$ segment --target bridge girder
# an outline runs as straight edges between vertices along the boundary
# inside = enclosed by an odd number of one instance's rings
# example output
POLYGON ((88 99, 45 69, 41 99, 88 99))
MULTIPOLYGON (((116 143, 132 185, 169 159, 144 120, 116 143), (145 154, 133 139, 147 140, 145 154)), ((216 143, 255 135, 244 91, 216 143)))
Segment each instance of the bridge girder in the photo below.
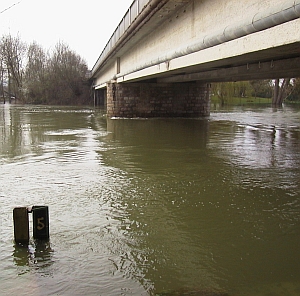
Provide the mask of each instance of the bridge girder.
MULTIPOLYGON (((300 55, 300 0, 290 0, 270 1, 269 6, 257 0, 247 2, 248 6, 263 6, 263 11, 252 9, 249 14, 243 19, 234 15, 218 27, 217 32, 210 28, 194 27, 201 33, 187 43, 182 39, 180 47, 174 47, 169 50, 166 49, 166 41, 164 41, 164 51, 160 53, 158 45, 159 40, 153 39, 153 44, 148 40, 154 36, 161 38, 165 35, 166 39, 171 41, 164 31, 165 26, 171 32, 174 23, 181 30, 180 22, 185 20, 187 25, 191 26, 187 32, 193 31, 193 25, 202 26, 201 22, 196 23, 193 18, 202 13, 202 6, 208 9, 210 3, 214 3, 216 9, 218 1, 164 0, 151 0, 133 23, 131 28, 116 44, 107 57, 94 70, 93 77, 102 76, 96 81, 95 89, 105 87, 106 83, 112 81, 120 83, 149 81, 166 82, 179 82, 198 81, 209 82, 280 78, 285 77, 300 77, 299 59, 300 55), (149 48, 153 47, 154 54, 149 54, 149 48), (145 49, 148 56, 142 54, 145 49), (154 34, 157 30, 162 33, 154 34), (102 73, 109 73, 109 75, 102 75, 102 73)), ((219 5, 223 6, 236 4, 240 7, 239 0, 229 0, 219 5)), ((180 38, 186 38, 182 34, 180 38)))
POLYGON ((189 82, 193 81, 214 82, 221 82, 244 81, 263 79, 290 78, 299 77, 300 73, 300 57, 294 58, 281 60, 253 63, 249 63, 239 66, 235 66, 227 67, 205 71, 186 74, 179 74, 164 78, 158 78, 156 82, 163 83, 168 83, 189 82))

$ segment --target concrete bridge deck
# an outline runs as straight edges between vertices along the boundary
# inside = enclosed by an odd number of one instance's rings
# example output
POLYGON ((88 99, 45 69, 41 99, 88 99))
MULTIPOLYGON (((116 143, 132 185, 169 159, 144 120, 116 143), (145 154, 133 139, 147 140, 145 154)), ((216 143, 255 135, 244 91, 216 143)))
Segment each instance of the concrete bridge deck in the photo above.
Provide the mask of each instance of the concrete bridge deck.
POLYGON ((235 0, 137 0, 133 3, 100 56, 92 70, 95 89, 107 89, 107 101, 111 100, 109 94, 121 96, 120 92, 116 91, 123 85, 138 82, 155 84, 193 83, 197 80, 197 85, 220 81, 230 81, 292 77, 300 77, 300 0, 249 0, 245 1, 235 0), (110 85, 115 88, 109 92, 110 85))

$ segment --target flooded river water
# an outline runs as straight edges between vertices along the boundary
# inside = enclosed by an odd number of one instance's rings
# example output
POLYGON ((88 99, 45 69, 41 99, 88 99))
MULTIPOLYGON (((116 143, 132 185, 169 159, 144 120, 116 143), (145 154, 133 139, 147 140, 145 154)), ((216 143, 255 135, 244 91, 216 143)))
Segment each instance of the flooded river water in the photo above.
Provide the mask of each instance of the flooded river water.
POLYGON ((2 105, 0 107, 0 291, 0 295, 101 295, 105 296, 126 295, 262 295, 300 295, 300 110, 292 106, 274 110, 270 107, 235 107, 212 112, 210 117, 205 119, 107 119, 100 110, 86 108, 2 105), (36 242, 31 238, 29 245, 24 247, 14 244, 12 211, 15 206, 49 205, 50 225, 50 242, 36 242))

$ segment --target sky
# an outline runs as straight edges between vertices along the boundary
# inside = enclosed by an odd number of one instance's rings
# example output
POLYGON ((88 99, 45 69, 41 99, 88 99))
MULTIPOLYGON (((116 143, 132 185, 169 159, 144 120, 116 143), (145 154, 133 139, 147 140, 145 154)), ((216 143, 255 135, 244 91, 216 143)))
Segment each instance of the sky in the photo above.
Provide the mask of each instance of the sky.
POLYGON ((87 62, 89 69, 92 68, 105 46, 111 36, 133 1, 132 0, 52 0, 0 0, 0 37, 6 34, 10 34, 13 36, 19 36, 21 40, 29 44, 34 41, 40 45, 46 50, 51 50, 60 41, 64 42, 87 62))

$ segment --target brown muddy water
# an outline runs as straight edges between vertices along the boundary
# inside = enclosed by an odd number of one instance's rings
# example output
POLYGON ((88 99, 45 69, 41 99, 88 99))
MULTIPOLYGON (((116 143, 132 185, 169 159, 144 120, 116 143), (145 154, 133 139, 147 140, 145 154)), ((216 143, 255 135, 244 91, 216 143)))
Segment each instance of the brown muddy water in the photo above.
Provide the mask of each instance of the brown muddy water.
POLYGON ((102 295, 106 296, 125 295, 256 295, 300 295, 300 109, 287 106, 281 109, 266 107, 236 107, 211 112, 211 117, 204 119, 107 119, 102 111, 88 108, 25 106, 1 104, 0 109, 0 257, 1 265, 0 295, 102 295), (31 239, 28 247, 14 244, 12 213, 14 206, 48 205, 50 214, 50 242, 38 242, 31 239))

